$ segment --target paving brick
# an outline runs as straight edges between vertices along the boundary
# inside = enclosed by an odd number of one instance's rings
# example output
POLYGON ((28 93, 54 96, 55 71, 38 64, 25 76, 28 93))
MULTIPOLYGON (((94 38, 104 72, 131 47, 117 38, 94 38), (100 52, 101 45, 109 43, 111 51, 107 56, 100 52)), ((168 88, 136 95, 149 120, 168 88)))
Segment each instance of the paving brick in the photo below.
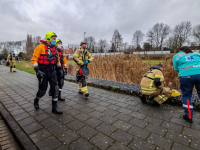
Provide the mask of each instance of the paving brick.
POLYGON ((120 113, 114 117, 122 121, 127 122, 133 117, 130 117, 129 115, 121 113, 120 113))
POLYGON ((129 115, 138 119, 139 119, 143 120, 147 115, 136 112, 133 112, 130 114, 129 115))
POLYGON ((55 118, 61 123, 66 124, 74 120, 75 119, 71 116, 67 114, 65 114, 63 115, 58 118, 55 118))
POLYGON ((144 129, 142 129, 136 126, 134 126, 127 132, 130 133, 132 135, 136 136, 140 138, 145 139, 150 135, 150 132, 144 129))
POLYGON ((83 113, 79 114, 75 116, 74 117, 82 121, 84 121, 91 117, 92 116, 90 116, 86 114, 83 113))
POLYGON ((152 116, 166 121, 170 121, 171 117, 170 115, 162 113, 156 113, 152 116))
POLYGON ((121 107, 114 105, 110 105, 106 107, 109 108, 113 110, 117 110, 121 107))
POLYGON ((24 113, 26 112, 22 109, 17 109, 19 110, 15 110, 11 112, 10 112, 12 116, 13 114, 13 116, 23 113, 24 113))
POLYGON ((66 126, 75 131, 76 131, 83 127, 84 126, 86 125, 78 120, 75 120, 67 124, 66 125, 66 126))
POLYGON ((144 120, 148 122, 150 122, 156 125, 160 125, 163 121, 163 120, 153 117, 149 116, 147 116, 144 120))
POLYGON ((97 127, 96 128, 97 130, 109 136, 109 135, 115 131, 117 129, 115 127, 104 123, 103 123, 97 127))
POLYGON ((21 120, 17 122, 21 125, 19 126, 23 126, 22 127, 32 123, 37 121, 32 117, 27 117, 29 118, 26 118, 22 120, 21 120))
POLYGON ((49 117, 51 116, 46 113, 42 113, 44 114, 40 114, 34 117, 38 122, 39 120, 39 122, 44 120, 48 118, 51 118, 49 117))
POLYGON ((110 150, 131 150, 129 148, 124 146, 121 144, 117 142, 116 142, 109 148, 107 149, 110 150))
POLYGON ((49 137, 42 141, 38 143, 37 142, 37 146, 40 148, 38 149, 45 150, 53 150, 61 145, 62 143, 54 137, 50 136, 52 137, 49 137))
MULTIPOLYGON (((189 145, 193 148, 200 150, 200 139, 192 139, 191 145, 189 145)), ((183 149, 182 148, 182 150, 183 150, 183 149)))
POLYGON ((183 118, 180 119, 172 117, 170 121, 170 122, 181 125, 186 127, 190 127, 190 123, 186 122, 183 118))
POLYGON ((76 115, 80 113, 82 113, 78 110, 73 108, 73 109, 67 111, 66 113, 71 115, 72 116, 76 115))
POLYGON ((170 122, 164 121, 161 126, 169 129, 180 133, 182 132, 183 126, 178 125, 170 122))
POLYGON ((21 120, 30 116, 29 114, 25 112, 26 113, 19 114, 14 116, 15 120, 17 121, 21 120))
POLYGON ((181 143, 187 146, 189 146, 190 138, 189 136, 178 133, 174 131, 168 130, 168 131, 165 137, 177 142, 181 143))
POLYGON ((123 131, 118 129, 119 130, 117 130, 112 134, 111 135, 112 138, 121 143, 124 145, 128 145, 129 143, 133 138, 133 136, 123 131))
POLYGON ((86 139, 90 139, 92 137, 96 134, 98 133, 98 131, 88 126, 86 126, 77 131, 77 133, 86 139))
POLYGON ((198 123, 198 124, 194 122, 194 123, 191 124, 191 128, 195 130, 200 131, 200 123, 198 123))
POLYGON ((125 108, 121 108, 117 110, 123 114, 129 114, 133 111, 132 110, 125 108))
POLYGON ((104 114, 97 111, 94 111, 88 114, 96 118, 101 118, 104 114))
POLYGON ((109 109, 103 112, 106 114, 111 116, 115 116, 120 112, 118 112, 114 110, 109 109))
POLYGON ((32 116, 36 116, 41 114, 45 112, 44 111, 40 109, 38 110, 34 110, 28 113, 32 116))
POLYGON ((46 128, 47 128, 59 123, 58 121, 51 117, 52 118, 49 118, 41 122, 42 125, 46 128))
POLYGON ((108 109, 109 108, 107 108, 103 106, 96 106, 94 109, 98 111, 102 112, 108 109))
POLYGON ((90 118, 85 121, 84 122, 90 126, 94 128, 95 127, 101 124, 103 122, 100 120, 92 117, 90 118))
POLYGON ((173 150, 193 150, 193 149, 185 146, 178 143, 174 142, 172 149, 173 150))
POLYGON ((164 136, 167 131, 167 129, 153 124, 151 123, 149 123, 145 129, 151 132, 158 134, 162 136, 164 136))
POLYGON ((130 143, 128 147, 135 150, 154 150, 155 148, 155 146, 138 138, 134 138, 134 140, 130 143))
POLYGON ((91 150, 94 146, 84 139, 83 138, 79 138, 79 139, 75 141, 71 144, 70 144, 69 148, 72 150, 91 150))
POLYGON ((37 122, 33 122, 35 123, 32 123, 23 127, 23 128, 27 134, 33 133, 34 132, 42 128, 42 126, 37 122))
POLYGON ((106 115, 105 115, 99 119, 108 124, 110 124, 114 123, 117 119, 113 117, 106 115))
POLYGON ((69 150, 65 145, 61 145, 61 146, 55 149, 56 150, 69 150))
POLYGON ((135 118, 134 118, 130 120, 129 123, 136 126, 143 128, 146 126, 147 126, 148 122, 146 121, 135 118))
POLYGON ((64 125, 59 123, 60 124, 57 124, 53 126, 52 126, 49 128, 48 129, 53 135, 57 135, 69 129, 64 125))
POLYGON ((156 145, 164 149, 168 149, 167 150, 171 148, 172 144, 172 141, 171 140, 155 134, 153 133, 148 137, 147 141, 152 144, 156 145))
POLYGON ((185 127, 184 128, 182 133, 186 135, 190 136, 197 139, 200 139, 200 131, 198 131, 185 127))
POLYGON ((95 110, 89 107, 85 107, 79 110, 87 114, 94 111, 95 110))
POLYGON ((126 131, 130 128, 131 128, 132 125, 128 123, 118 120, 119 121, 117 121, 112 125, 119 129, 124 130, 122 131, 126 131))
POLYGON ((103 150, 106 150, 104 149, 108 148, 108 146, 110 146, 114 140, 106 136, 101 133, 99 133, 89 141, 91 142, 98 147, 103 150))
POLYGON ((67 145, 79 138, 80 136, 74 132, 70 130, 68 130, 58 135, 57 138, 61 141, 63 141, 61 142, 67 145))
POLYGON ((50 136, 52 134, 45 129, 40 129, 42 130, 39 130, 29 135, 33 142, 36 143, 37 143, 46 138, 50 136))

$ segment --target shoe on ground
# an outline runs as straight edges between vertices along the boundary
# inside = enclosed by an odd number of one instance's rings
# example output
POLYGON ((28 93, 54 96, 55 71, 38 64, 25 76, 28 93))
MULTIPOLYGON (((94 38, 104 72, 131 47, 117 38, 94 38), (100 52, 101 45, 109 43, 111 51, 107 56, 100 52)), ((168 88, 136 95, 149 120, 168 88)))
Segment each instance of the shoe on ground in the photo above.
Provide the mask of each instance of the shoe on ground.
POLYGON ((161 105, 154 100, 152 100, 151 103, 152 106, 159 106, 161 105))
POLYGON ((140 99, 142 103, 147 103, 145 95, 140 95, 140 99))
POLYGON ((188 118, 188 116, 187 115, 183 115, 183 119, 190 123, 193 123, 193 120, 188 118))
POLYGON ((85 97, 88 97, 89 95, 89 93, 87 93, 86 92, 85 97))

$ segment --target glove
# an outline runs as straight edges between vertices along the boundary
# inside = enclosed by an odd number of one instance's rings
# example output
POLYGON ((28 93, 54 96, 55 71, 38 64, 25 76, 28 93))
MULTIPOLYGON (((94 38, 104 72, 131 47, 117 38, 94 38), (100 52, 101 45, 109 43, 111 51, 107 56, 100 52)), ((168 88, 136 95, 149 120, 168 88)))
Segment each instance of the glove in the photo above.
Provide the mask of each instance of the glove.
POLYGON ((67 68, 63 69, 65 70, 64 73, 64 75, 67 75, 67 68))
POLYGON ((89 60, 86 60, 84 63, 84 65, 87 65, 89 62, 89 60))
POLYGON ((44 74, 41 70, 40 72, 38 65, 37 67, 34 67, 35 72, 36 70, 36 75, 38 79, 43 79, 45 74, 45 72, 44 74))

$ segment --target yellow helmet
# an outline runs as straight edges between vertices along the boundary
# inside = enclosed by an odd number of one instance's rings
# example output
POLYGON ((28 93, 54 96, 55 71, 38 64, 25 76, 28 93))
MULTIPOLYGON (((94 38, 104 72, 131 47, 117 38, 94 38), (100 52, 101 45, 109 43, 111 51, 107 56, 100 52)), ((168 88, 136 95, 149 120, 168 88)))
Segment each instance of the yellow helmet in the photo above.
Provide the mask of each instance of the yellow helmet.
POLYGON ((177 97, 181 95, 181 93, 176 90, 171 90, 173 91, 171 95, 171 97, 177 97))
POLYGON ((45 37, 46 41, 51 42, 51 37, 57 37, 57 35, 53 32, 49 32, 45 34, 47 35, 45 37))
POLYGON ((59 42, 63 43, 62 42, 60 39, 56 39, 56 45, 55 43, 56 47, 58 42, 59 42))

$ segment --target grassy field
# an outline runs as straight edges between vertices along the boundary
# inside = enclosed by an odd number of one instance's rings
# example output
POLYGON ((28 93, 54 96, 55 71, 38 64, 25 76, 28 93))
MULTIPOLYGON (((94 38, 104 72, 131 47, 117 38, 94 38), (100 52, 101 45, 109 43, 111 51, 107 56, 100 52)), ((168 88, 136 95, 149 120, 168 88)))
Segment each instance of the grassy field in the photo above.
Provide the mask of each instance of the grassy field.
MULTIPOLYGON (((25 71, 32 74, 36 74, 33 67, 31 62, 27 61, 21 61, 18 63, 16 63, 16 69, 18 69, 24 71, 25 71)), ((69 60, 68 59, 67 64, 73 64, 76 63, 72 60, 69 60)))

